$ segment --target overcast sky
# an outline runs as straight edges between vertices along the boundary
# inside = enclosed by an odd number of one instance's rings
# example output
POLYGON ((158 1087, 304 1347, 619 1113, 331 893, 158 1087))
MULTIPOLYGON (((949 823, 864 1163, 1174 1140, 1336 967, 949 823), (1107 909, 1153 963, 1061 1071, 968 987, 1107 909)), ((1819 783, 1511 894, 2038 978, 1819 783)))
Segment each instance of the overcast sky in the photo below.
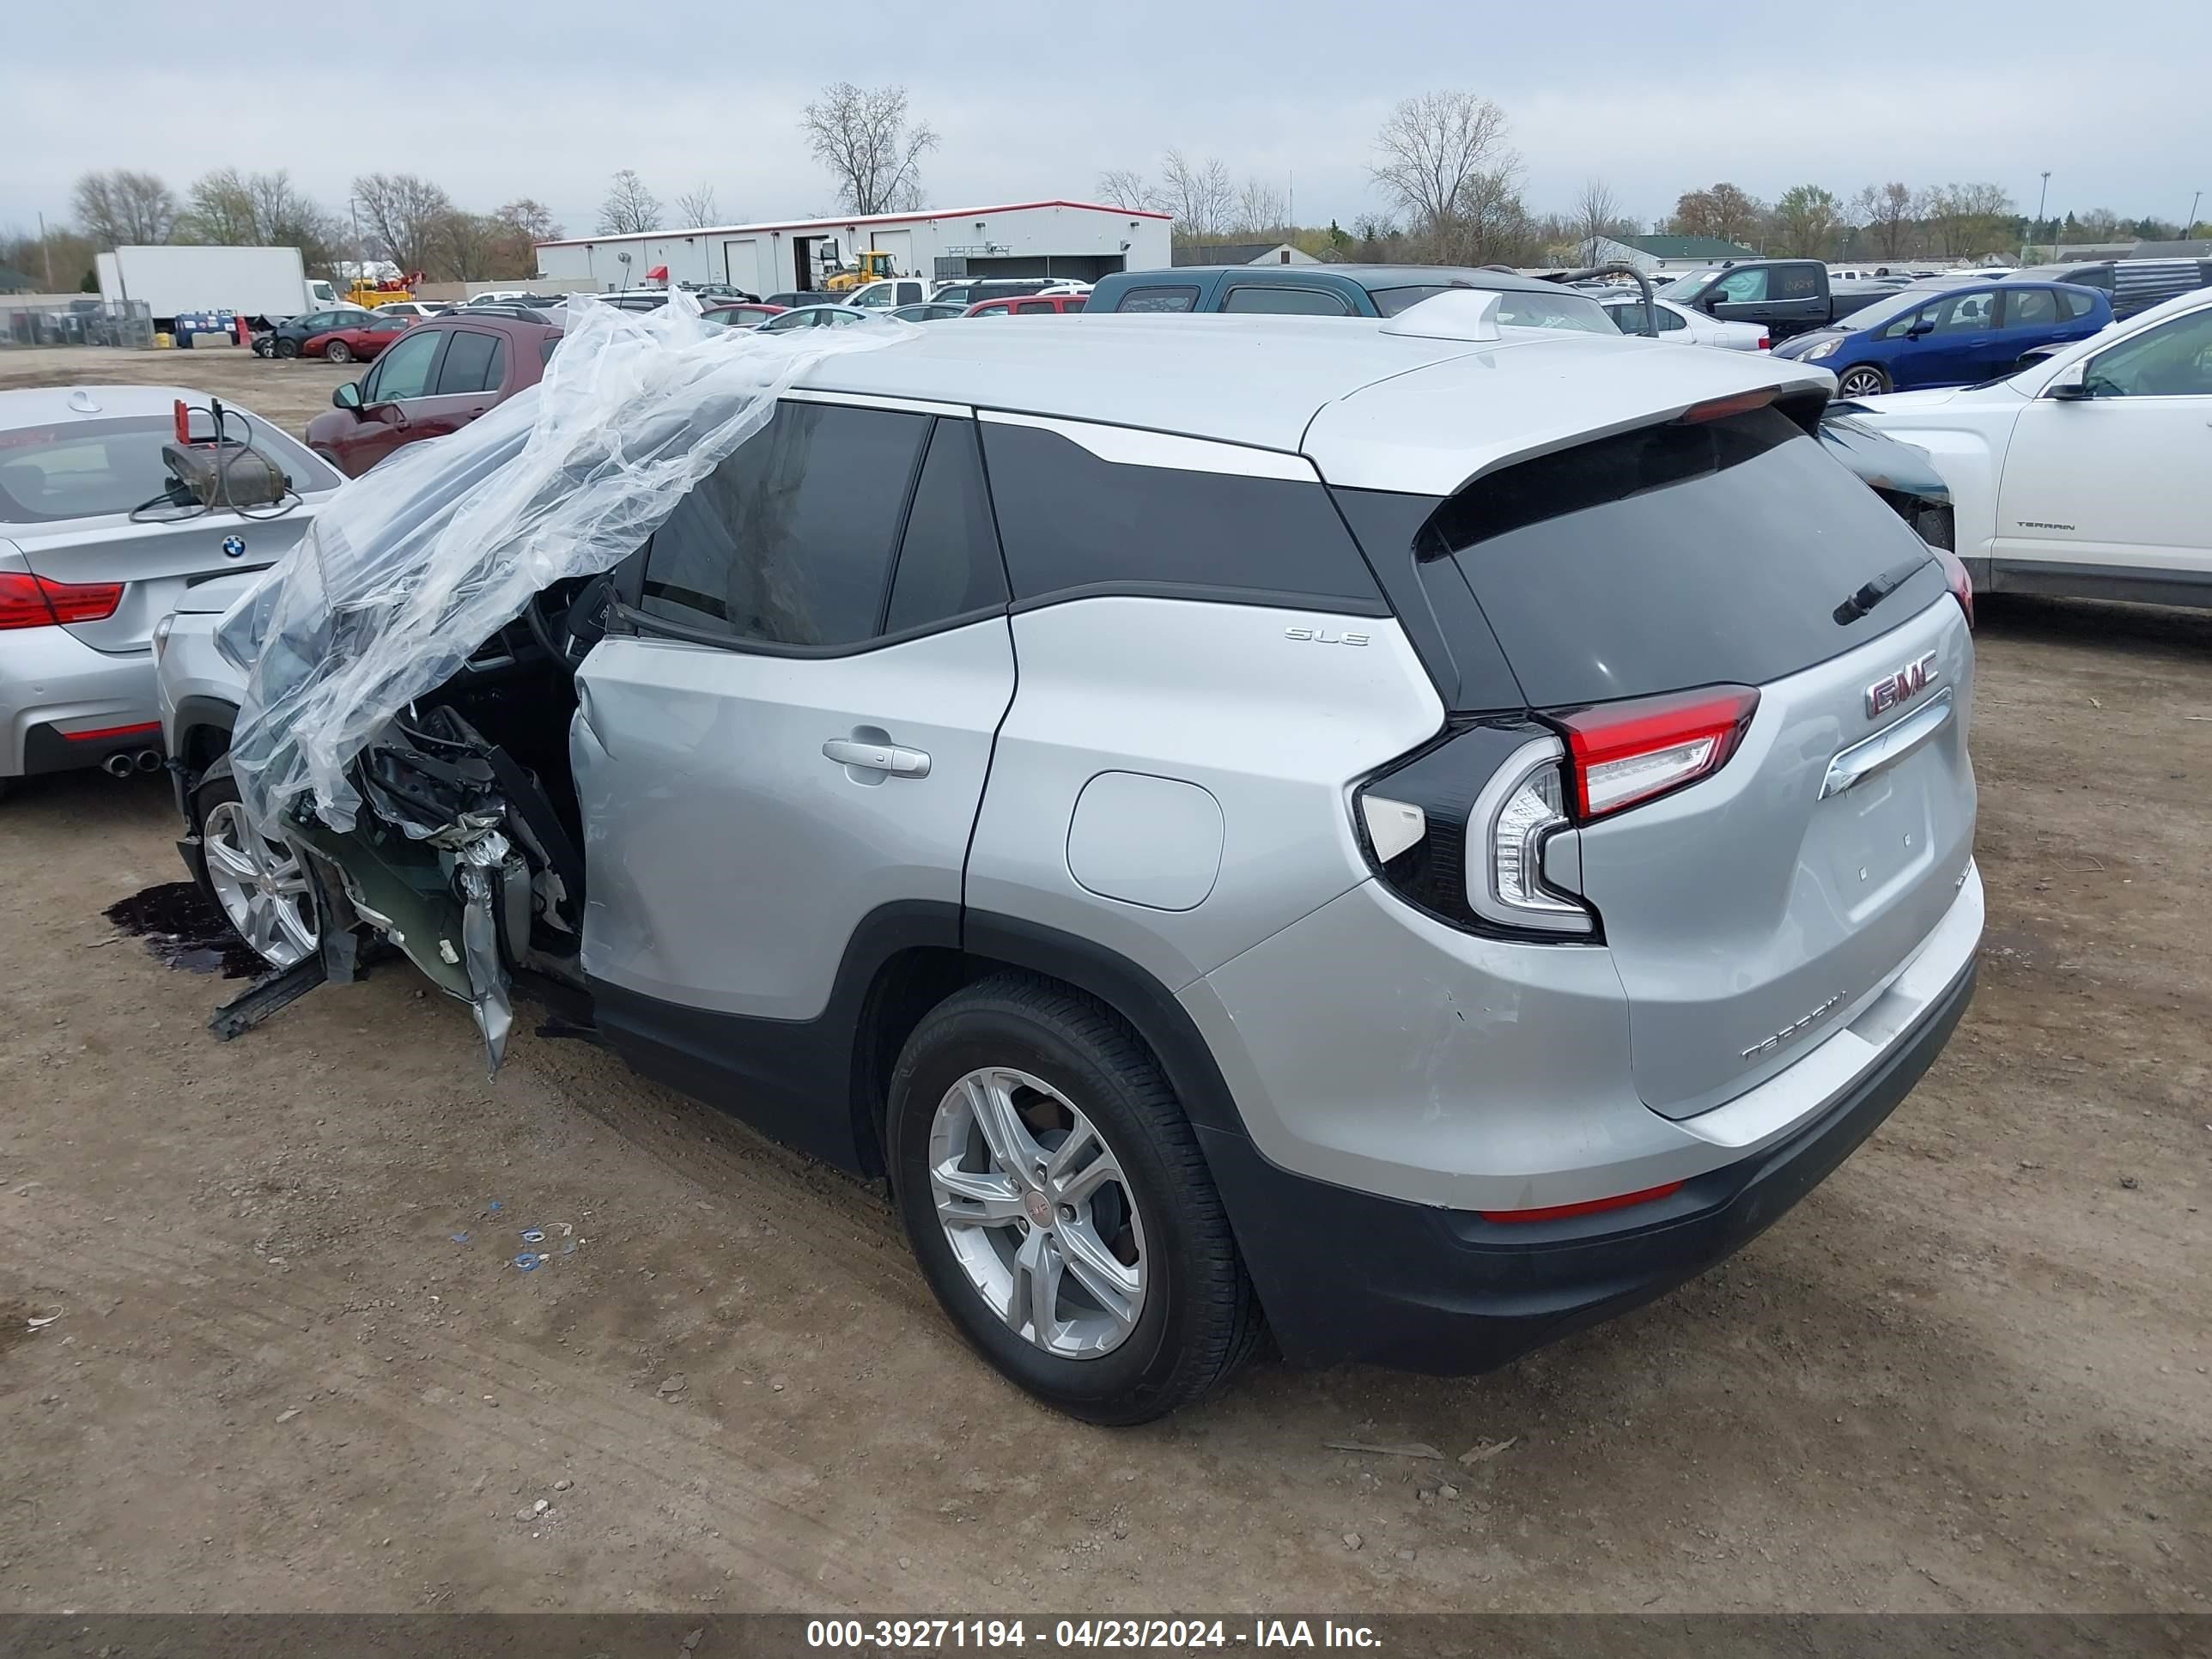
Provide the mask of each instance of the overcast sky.
POLYGON ((923 173, 926 201, 951 209, 1047 198, 1088 198, 1106 167, 1152 169, 1169 146, 1292 186, 1300 222, 1347 222, 1379 204, 1366 176, 1374 132, 1396 98, 1436 87, 1476 90, 1507 112, 1531 209, 1565 210, 1585 177, 1601 176, 1639 221, 1667 214, 1680 191, 1725 178, 1767 199, 1802 181, 1849 196, 1868 181, 1996 181, 2028 212, 2048 167, 2052 207, 2180 219, 2198 188, 2212 193, 2212 5, 2179 0, 2108 15, 2074 0, 2008 0, 1995 9, 1859 0, 1851 5, 1479 6, 1448 0, 1357 6, 1326 0, 994 8, 860 0, 817 9, 538 0, 516 6, 416 5, 397 13, 310 7, 257 35, 300 45, 265 57, 253 40, 204 34, 175 4, 105 0, 35 48, 16 30, 0 64, 0 229, 68 214, 70 182, 84 169, 123 165, 159 171, 179 189, 208 167, 280 168, 336 210, 356 173, 378 168, 425 173, 471 209, 534 196, 574 234, 591 231, 611 172, 633 166, 663 199, 711 183, 726 222, 834 211, 834 191, 797 136, 798 111, 824 82, 901 83, 944 141, 923 173))

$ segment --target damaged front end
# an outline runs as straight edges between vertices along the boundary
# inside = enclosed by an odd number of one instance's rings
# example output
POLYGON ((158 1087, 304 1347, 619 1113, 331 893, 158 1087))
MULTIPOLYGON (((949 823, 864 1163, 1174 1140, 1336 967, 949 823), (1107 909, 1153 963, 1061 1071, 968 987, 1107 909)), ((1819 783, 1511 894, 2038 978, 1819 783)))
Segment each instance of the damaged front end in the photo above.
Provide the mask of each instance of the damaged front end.
POLYGON ((443 991, 471 1006, 485 1043, 489 1068, 496 1072, 512 1029, 514 976, 519 970, 573 981, 580 924, 580 867, 570 836, 537 779, 453 708, 440 704, 419 716, 397 717, 363 750, 353 779, 367 807, 352 830, 337 831, 310 811, 294 812, 287 830, 332 873, 357 918, 383 934, 443 991))

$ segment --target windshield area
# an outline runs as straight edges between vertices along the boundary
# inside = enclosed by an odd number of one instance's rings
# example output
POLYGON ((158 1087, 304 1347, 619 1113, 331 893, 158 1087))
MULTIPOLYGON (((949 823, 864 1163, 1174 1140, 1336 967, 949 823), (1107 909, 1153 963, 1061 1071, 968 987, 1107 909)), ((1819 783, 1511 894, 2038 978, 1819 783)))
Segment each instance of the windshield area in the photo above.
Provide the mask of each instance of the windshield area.
POLYGON ((1696 295, 1720 273, 1719 268, 1710 268, 1686 274, 1656 289, 1656 298, 1686 301, 1696 295))
POLYGON ((1930 296, 1927 291, 1907 290, 1897 295, 1876 300, 1863 307, 1849 312, 1838 319, 1838 326, 1856 331, 1877 327, 1927 302, 1930 296))

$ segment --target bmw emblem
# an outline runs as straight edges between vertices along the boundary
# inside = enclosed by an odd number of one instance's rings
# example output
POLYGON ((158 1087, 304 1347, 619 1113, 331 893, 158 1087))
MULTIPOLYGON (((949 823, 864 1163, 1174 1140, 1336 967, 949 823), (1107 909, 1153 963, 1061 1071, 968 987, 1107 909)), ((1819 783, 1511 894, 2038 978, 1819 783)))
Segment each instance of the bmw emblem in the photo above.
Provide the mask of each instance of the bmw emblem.
POLYGON ((234 533, 225 538, 221 545, 223 554, 233 560, 243 557, 246 550, 246 544, 242 538, 234 533))

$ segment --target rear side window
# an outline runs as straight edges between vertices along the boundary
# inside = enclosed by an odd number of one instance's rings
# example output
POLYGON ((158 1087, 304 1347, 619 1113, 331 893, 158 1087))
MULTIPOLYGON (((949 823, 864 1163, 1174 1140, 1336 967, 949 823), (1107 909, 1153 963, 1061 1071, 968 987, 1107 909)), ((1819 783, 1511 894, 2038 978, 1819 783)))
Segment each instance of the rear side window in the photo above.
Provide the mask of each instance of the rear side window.
POLYGON ((1108 462, 1059 432, 990 422, 982 428, 992 495, 1016 601, 1100 585, 1142 587, 1169 586, 1201 590, 1376 605, 1380 600, 1371 574, 1319 483, 1108 462))
POLYGON ((1790 420, 1770 409, 1721 420, 1643 428, 1522 463, 1481 479, 1442 505, 1423 534, 1421 556, 1456 560, 1532 704, 1556 708, 1727 682, 1760 685, 1826 659, 1885 632, 1946 592, 1942 571, 1904 521, 1790 420), (1884 602, 1849 623, 1836 622, 1838 606, 1865 584, 1902 566, 1912 572, 1884 602))
POLYGON ((438 375, 437 395, 444 396, 477 393, 497 386, 503 373, 504 343, 501 336, 466 330, 453 331, 438 375))
POLYGON ((2058 296, 2063 302, 2068 319, 2076 319, 2090 315, 2095 307, 2094 300, 2087 293, 2063 292, 2058 296))
POLYGON ((1008 595, 972 420, 941 418, 936 422, 902 537, 884 631, 890 635, 1006 604, 1008 595))
POLYGON ((2057 320, 2057 296, 2055 290, 2045 289, 2025 289, 2006 292, 2004 298, 2006 326, 2032 326, 2052 324, 2057 320))
POLYGON ((1348 305, 1340 295, 1319 289, 1285 286, 1246 286, 1231 289, 1222 309, 1232 313, 1340 316, 1350 314, 1348 305))
POLYGON ((1179 285, 1132 288, 1125 292, 1115 309, 1121 313, 1187 313, 1194 310, 1199 293, 1196 286, 1179 285))
POLYGON ((645 614, 729 635, 733 641, 805 647, 859 644, 877 634, 902 515, 930 418, 915 414, 810 404, 783 404, 770 422, 690 492, 652 538, 647 555, 640 605, 645 614))

